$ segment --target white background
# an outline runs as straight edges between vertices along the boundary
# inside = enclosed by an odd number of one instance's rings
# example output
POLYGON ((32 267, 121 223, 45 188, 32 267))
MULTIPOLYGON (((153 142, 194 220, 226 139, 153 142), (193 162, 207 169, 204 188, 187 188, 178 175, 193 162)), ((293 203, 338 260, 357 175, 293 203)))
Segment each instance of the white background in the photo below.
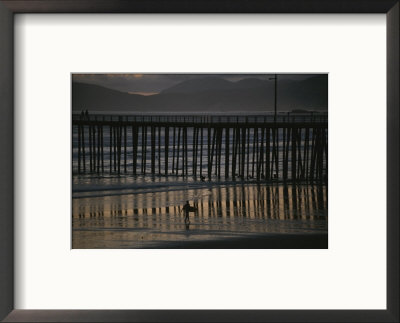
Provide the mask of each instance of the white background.
POLYGON ((27 309, 45 308, 50 309, 167 309, 171 308, 194 309, 384 309, 386 305, 386 86, 386 36, 385 15, 92 15, 32 15, 17 15, 15 24, 16 104, 15 119, 16 229, 16 308, 27 309), (329 73, 329 250, 70 250, 71 183, 70 164, 70 72, 185 72, 329 73), (51 165, 45 161, 53 157, 51 165))

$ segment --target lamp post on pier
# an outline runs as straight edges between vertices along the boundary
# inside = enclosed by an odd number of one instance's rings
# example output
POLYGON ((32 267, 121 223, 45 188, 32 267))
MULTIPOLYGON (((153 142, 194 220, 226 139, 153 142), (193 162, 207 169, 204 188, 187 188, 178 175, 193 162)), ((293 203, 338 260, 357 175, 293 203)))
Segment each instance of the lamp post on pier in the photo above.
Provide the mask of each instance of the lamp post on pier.
POLYGON ((277 118, 277 86, 278 74, 275 74, 274 77, 269 78, 269 80, 274 80, 275 86, 273 87, 275 87, 274 104, 274 121, 276 124, 277 118))

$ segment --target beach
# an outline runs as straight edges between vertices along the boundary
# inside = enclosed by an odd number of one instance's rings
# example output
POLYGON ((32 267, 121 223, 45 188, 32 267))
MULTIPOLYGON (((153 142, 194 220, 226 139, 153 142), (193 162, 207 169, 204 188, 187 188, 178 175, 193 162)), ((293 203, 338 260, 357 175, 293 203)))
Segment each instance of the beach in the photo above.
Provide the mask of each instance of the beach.
POLYGON ((169 113, 160 115, 148 114, 103 114, 75 115, 72 131, 72 248, 109 248, 113 249, 134 248, 199 248, 328 248, 328 243, 327 114, 279 112, 276 117, 279 125, 274 124, 275 117, 272 113, 252 114, 213 114, 177 115, 169 113), (184 204, 197 212, 190 212, 185 222, 184 204))
POLYGON ((72 248, 92 249, 97 248, 112 248, 116 249, 131 248, 193 248, 197 249, 208 248, 266 248, 328 248, 328 234, 327 190, 325 185, 317 185, 272 183, 272 184, 249 182, 199 182, 183 180, 153 178, 153 180, 136 178, 124 179, 116 183, 116 179, 90 178, 84 180, 80 178, 75 180, 85 184, 75 185, 72 204, 72 248), (190 223, 185 223, 184 214, 181 210, 186 200, 198 210, 189 214, 190 223), (110 179, 115 184, 109 184, 110 179))

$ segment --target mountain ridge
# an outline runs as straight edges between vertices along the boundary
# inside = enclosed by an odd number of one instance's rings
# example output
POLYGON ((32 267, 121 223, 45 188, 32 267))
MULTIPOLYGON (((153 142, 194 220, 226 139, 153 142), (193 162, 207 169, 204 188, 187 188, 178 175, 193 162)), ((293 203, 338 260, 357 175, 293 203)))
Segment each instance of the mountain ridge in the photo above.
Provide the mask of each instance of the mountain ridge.
MULTIPOLYGON (((72 82, 72 107, 74 111, 86 110, 95 111, 111 111, 117 109, 121 111, 142 112, 152 111, 157 112, 164 112, 229 111, 273 111, 275 90, 273 81, 248 78, 234 82, 215 77, 207 77, 184 81, 151 96, 146 96, 124 92, 93 84, 72 82)), ((278 81, 278 110, 308 109, 321 110, 326 110, 328 102, 328 81, 327 76, 322 74, 300 81, 278 81)))

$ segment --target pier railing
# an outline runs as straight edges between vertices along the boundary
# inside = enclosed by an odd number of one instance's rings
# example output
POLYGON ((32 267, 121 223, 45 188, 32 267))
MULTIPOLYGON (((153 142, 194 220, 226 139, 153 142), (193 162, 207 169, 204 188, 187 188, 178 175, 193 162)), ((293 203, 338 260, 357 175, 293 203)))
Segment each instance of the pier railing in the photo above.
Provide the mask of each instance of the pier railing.
POLYGON ((72 115, 72 119, 73 123, 90 121, 95 122, 101 122, 106 123, 111 122, 134 123, 153 123, 164 124, 169 123, 174 124, 178 123, 183 124, 238 124, 262 124, 275 122, 280 123, 325 123, 328 121, 328 117, 327 113, 316 112, 308 113, 289 113, 279 113, 276 117, 272 114, 264 115, 208 115, 122 115, 100 114, 90 114, 88 115, 76 113, 72 115))

